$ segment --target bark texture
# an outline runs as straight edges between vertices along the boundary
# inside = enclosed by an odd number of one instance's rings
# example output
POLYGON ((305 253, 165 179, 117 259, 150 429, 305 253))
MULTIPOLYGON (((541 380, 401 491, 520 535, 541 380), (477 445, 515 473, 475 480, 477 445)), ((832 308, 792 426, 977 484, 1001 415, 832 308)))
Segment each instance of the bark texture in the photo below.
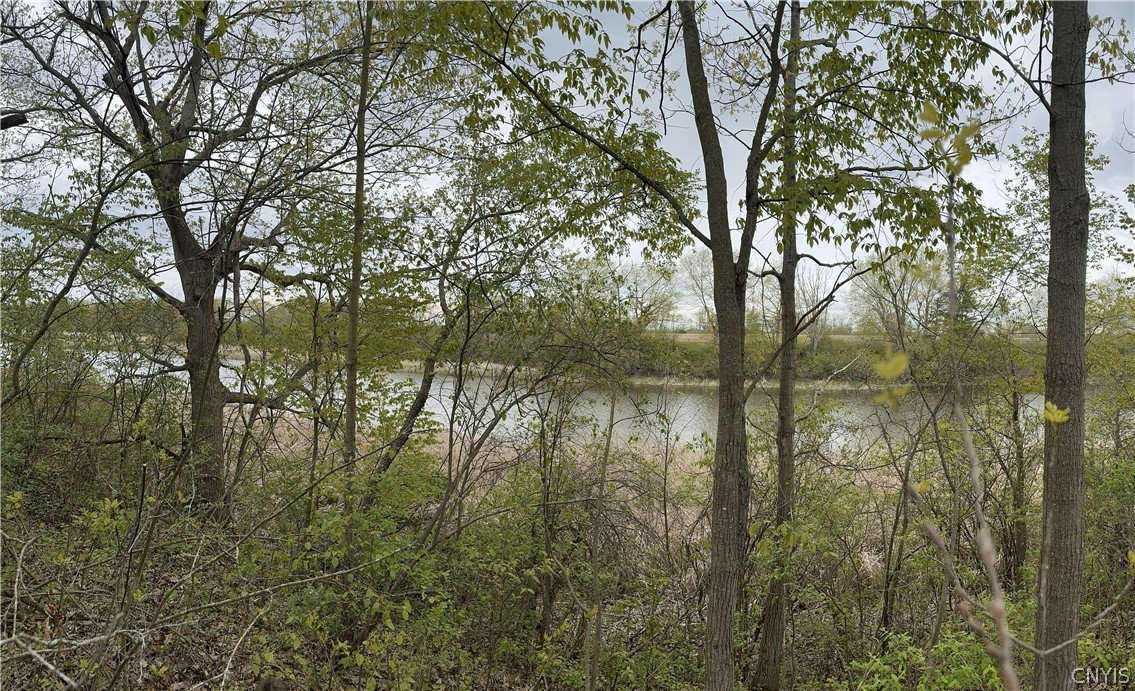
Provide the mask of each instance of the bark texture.
POLYGON ((223 264, 226 257, 215 242, 207 249, 198 242, 188 223, 180 190, 184 176, 183 165, 171 163, 149 172, 152 186, 168 231, 184 299, 178 307, 187 325, 185 366, 189 377, 191 406, 188 457, 199 499, 213 506, 218 519, 225 514, 224 415, 226 391, 221 382, 219 349, 221 330, 216 308, 216 291, 222 277, 223 264))
MULTIPOLYGON (((797 247, 797 213, 790 202, 781 218, 782 265, 779 274, 781 333, 782 345, 779 363, 779 391, 776 441, 777 447, 777 489, 775 523, 777 527, 789 524, 792 519, 794 499, 795 441, 796 428, 795 399, 797 336, 796 278, 799 258, 797 247)), ((782 552, 779 556, 762 612, 757 663, 748 688, 763 691, 778 691, 781 687, 781 672, 784 656, 784 640, 787 624, 788 580, 789 554, 782 552)), ((784 75, 785 129, 784 188, 790 198, 797 183, 795 116, 798 51, 794 50, 789 54, 787 69, 784 75)), ((790 32, 793 46, 800 40, 800 3, 794 0, 791 4, 790 32)))
POLYGON ((707 210, 714 278, 713 295, 718 321, 719 386, 718 393, 719 410, 714 461, 710 519, 711 537, 705 643, 705 688, 709 691, 735 691, 734 626, 740 591, 740 577, 747 526, 750 485, 745 427, 744 355, 746 274, 734 261, 727 184, 723 158, 702 58, 699 30, 693 2, 679 2, 688 81, 691 91, 706 180, 707 210))
POLYGON ((187 297, 184 317, 187 323, 186 366, 189 374, 191 406, 190 460, 194 475, 194 485, 201 494, 200 499, 213 506, 217 518, 225 518, 224 502, 226 491, 224 459, 224 420, 225 390, 221 383, 219 350, 220 328, 214 306, 217 281, 213 274, 213 263, 207 258, 178 263, 183 293, 187 297))
MULTIPOLYGON (((1043 537, 1038 589, 1037 646, 1045 650, 1072 638, 1079 630, 1084 541, 1085 306, 1089 200, 1085 176, 1085 65, 1089 24, 1087 2, 1058 2, 1053 4, 1052 87, 1050 102, 1050 148, 1048 161, 1050 220, 1050 243, 1045 400, 1071 413, 1063 424, 1045 424, 1045 465, 1043 495, 1043 537)), ((1077 643, 1073 643, 1038 659, 1034 686, 1041 691, 1057 691, 1074 689, 1073 669, 1077 666, 1077 643)))
POLYGON ((359 315, 362 279, 362 246, 364 238, 365 222, 366 117, 369 100, 372 22, 372 2, 366 2, 362 4, 363 15, 362 58, 359 96, 357 106, 355 178, 350 288, 348 306, 347 345, 346 359, 344 452, 350 468, 354 469, 357 457, 357 427, 358 407, 357 403, 359 335, 359 315))

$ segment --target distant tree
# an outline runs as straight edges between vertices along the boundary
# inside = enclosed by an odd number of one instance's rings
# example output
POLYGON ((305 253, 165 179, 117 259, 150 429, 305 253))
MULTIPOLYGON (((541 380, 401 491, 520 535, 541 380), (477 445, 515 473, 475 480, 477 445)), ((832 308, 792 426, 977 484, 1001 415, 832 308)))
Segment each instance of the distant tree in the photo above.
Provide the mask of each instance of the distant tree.
MULTIPOLYGON (((828 297, 829 293, 830 278, 828 274, 822 267, 805 265, 800 267, 798 280, 800 298, 806 306, 818 305, 828 297)), ((825 309, 816 316, 805 330, 807 336, 808 348, 812 356, 816 355, 824 337, 831 331, 833 320, 830 311, 825 309)))
POLYGON ((697 323, 700 328, 716 335, 717 329, 716 318, 712 304, 712 257, 706 248, 695 248, 692 252, 685 254, 680 261, 680 272, 685 280, 688 292, 696 302, 698 307, 697 316, 697 323))

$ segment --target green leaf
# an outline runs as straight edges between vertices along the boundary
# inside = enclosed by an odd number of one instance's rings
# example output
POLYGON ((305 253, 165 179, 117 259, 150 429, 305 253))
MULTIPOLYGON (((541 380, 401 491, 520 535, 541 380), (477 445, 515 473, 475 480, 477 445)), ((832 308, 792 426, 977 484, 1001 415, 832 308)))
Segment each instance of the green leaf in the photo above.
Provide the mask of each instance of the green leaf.
POLYGON ((1045 420, 1055 425, 1062 424, 1068 421, 1070 410, 1069 408, 1058 408, 1057 405, 1050 401, 1046 401, 1044 407, 1043 415, 1045 420))
POLYGON ((981 122, 975 121, 968 124, 961 129, 958 135, 960 139, 967 141, 978 134, 980 130, 981 122))
POLYGON ((893 410, 897 411, 901 401, 909 392, 910 386, 903 386, 901 387, 889 387, 873 397, 874 402, 878 404, 885 404, 893 410))
POLYGON ((893 381, 899 377, 907 370, 909 363, 909 359, 905 352, 900 352, 883 361, 876 363, 874 367, 879 376, 887 381, 893 381))
POLYGON ((932 124, 937 124, 939 121, 939 114, 935 106, 928 101, 923 103, 923 106, 919 116, 922 120, 932 124))

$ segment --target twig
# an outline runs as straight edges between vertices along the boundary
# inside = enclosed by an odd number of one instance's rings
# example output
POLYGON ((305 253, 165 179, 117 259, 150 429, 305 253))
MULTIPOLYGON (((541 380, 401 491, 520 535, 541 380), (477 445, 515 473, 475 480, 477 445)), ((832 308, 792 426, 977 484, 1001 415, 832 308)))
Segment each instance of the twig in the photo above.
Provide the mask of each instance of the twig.
MULTIPOLYGON (((981 475, 981 465, 974 445, 972 432, 960 403, 962 393, 956 360, 951 357, 954 390, 953 413, 959 426, 964 451, 970 465, 970 481, 975 494, 974 507, 978 528, 976 537, 981 559, 991 592, 991 601, 988 612, 994 623, 1000 645, 995 645, 973 614, 972 599, 968 597, 950 563, 949 554, 940 536, 927 519, 921 522, 945 556, 944 565, 949 563, 955 589, 965 596, 958 607, 969 627, 982 641, 987 652, 997 663, 1000 675, 1006 691, 1019 691, 1020 685, 1012 660, 1013 638, 1008 628, 1006 606, 996 566, 996 550, 984 511, 984 486, 981 475)), ((949 314, 951 329, 950 355, 954 354, 953 338, 957 324, 958 299, 955 221, 955 202, 956 176, 950 175, 948 180, 947 217, 947 232, 949 275, 949 314)), ((914 496, 919 497, 918 492, 913 491, 914 496)))
POLYGON ((1131 576, 1120 593, 1113 600, 1111 604, 1103 610, 1094 618, 1092 622, 1074 636, 1050 648, 1040 651, 1034 650, 1034 653, 1042 657, 1059 650, 1071 644, 1100 627, 1107 616, 1117 609, 1121 602, 1132 590, 1135 585, 1135 576, 1131 576))
POLYGON ((356 572, 375 565, 408 549, 411 545, 406 545, 377 558, 350 568, 303 578, 272 586, 222 600, 192 607, 154 622, 153 626, 160 626, 189 615, 242 601, 259 596, 269 594, 292 587, 303 585, 329 579, 356 572))
POLYGON ((988 641, 985 648, 998 663, 1002 679, 1007 691, 1019 691, 1019 682, 1012 661, 1012 637, 1008 628, 1006 606, 996 567, 996 550, 983 508, 984 496, 984 487, 981 477, 981 466, 974 446, 972 434, 960 404, 955 400, 954 414, 958 421, 962 435, 963 447, 970 462, 970 476, 975 494, 975 513, 978 523, 977 541, 982 562, 990 585, 991 597, 989 612, 996 626, 1000 647, 993 647, 988 641))
POLYGON ((23 568, 24 557, 27 549, 35 540, 35 535, 25 543, 21 549, 17 560, 16 571, 14 578, 13 585, 12 604, 13 608, 12 623, 12 635, 16 635, 18 624, 19 590, 23 568))
POLYGON ((221 679, 220 689, 225 689, 230 670, 237 651, 257 621, 267 608, 264 608, 259 611, 250 622, 236 643, 226 663, 221 679))
POLYGON ((78 690, 80 688, 71 678, 48 661, 28 645, 22 641, 19 636, 15 636, 9 639, 34 659, 51 672, 68 688, 78 690))

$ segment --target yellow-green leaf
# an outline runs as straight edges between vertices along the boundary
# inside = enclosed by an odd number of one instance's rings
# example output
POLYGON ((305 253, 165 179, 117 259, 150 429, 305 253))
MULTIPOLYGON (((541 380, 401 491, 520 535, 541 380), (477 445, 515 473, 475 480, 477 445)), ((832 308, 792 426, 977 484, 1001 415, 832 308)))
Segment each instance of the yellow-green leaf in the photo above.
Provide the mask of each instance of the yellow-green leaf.
POLYGON ((905 386, 901 387, 889 387, 874 396, 874 402, 878 404, 886 404, 893 410, 897 411, 901 402, 902 398, 908 394, 910 387, 905 386))
POLYGON ((1067 422, 1069 417, 1070 412, 1069 408, 1060 409, 1055 404, 1050 401, 1046 401, 1043 414, 1045 420, 1054 424, 1061 424, 1067 422))
POLYGON ((887 381, 893 381, 900 377, 908 368, 909 360, 908 356, 903 352, 899 352, 882 361, 875 364, 875 369, 879 376, 887 381))
POLYGON ((968 124, 961 129, 958 135, 960 139, 967 141, 977 134, 980 130, 981 122, 975 121, 968 124))
POLYGON ((957 152, 957 163, 959 167, 963 167, 972 161, 972 151, 969 146, 968 143, 964 141, 956 142, 955 148, 957 152))
POLYGON ((928 101, 923 104, 920 114, 920 119, 933 124, 937 124, 939 121, 939 114, 935 107, 928 101))

